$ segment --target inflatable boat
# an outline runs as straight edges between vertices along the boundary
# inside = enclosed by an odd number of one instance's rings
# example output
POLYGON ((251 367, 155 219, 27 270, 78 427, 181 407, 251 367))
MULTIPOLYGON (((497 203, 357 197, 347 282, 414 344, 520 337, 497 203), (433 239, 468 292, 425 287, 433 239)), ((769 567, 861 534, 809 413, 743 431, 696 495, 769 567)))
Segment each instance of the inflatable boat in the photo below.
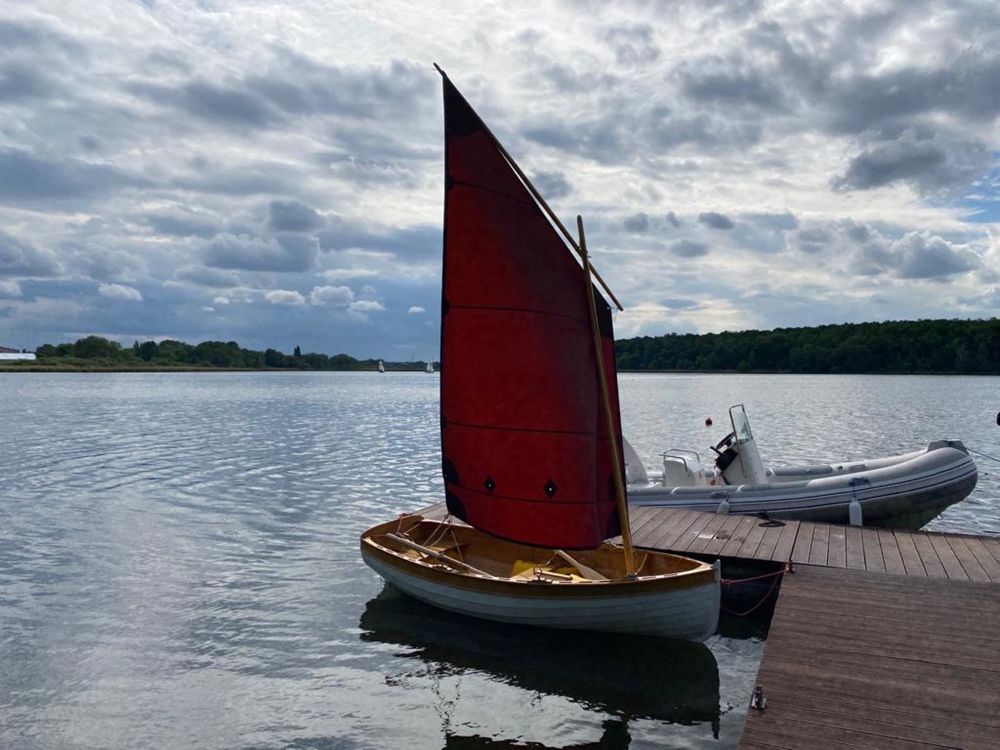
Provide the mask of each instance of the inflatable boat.
POLYGON ((659 506, 714 512, 763 515, 769 518, 880 526, 912 530, 920 528, 950 506, 966 498, 977 484, 977 466, 960 440, 937 440, 929 443, 926 448, 899 455, 878 458, 792 466, 766 467, 762 462, 742 403, 729 409, 732 431, 712 448, 715 456, 704 462, 697 452, 673 449, 663 453, 663 474, 650 475, 627 440, 624 447, 629 503, 636 506, 659 506))

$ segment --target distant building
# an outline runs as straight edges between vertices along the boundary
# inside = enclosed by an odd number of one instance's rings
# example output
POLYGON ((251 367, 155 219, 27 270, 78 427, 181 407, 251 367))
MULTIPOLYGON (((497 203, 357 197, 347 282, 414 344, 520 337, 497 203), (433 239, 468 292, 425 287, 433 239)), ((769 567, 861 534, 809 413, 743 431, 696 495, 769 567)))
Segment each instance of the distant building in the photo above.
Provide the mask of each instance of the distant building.
POLYGON ((33 353, 21 352, 19 350, 7 347, 0 346, 0 361, 21 360, 35 360, 37 356, 33 353))

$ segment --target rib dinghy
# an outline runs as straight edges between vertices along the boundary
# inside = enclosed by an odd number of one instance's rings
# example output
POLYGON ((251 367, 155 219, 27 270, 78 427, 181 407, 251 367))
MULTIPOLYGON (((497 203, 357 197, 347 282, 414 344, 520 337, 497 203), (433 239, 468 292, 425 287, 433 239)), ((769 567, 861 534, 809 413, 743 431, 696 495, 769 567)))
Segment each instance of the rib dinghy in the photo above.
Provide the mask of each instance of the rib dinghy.
POLYGON ((703 640, 715 632, 719 611, 719 567, 675 555, 632 550, 625 493, 611 308, 592 281, 604 282, 589 266, 582 222, 578 217, 579 242, 573 238, 468 103, 442 71, 445 112, 445 203, 441 343, 441 399, 442 463, 447 510, 464 525, 408 516, 369 529, 361 536, 362 559, 388 582, 420 600, 454 612, 509 623, 703 640), (604 542, 621 534, 622 546, 604 542))
POLYGON ((895 456, 795 466, 767 467, 762 463, 743 404, 730 407, 731 432, 714 446, 715 457, 704 462, 695 451, 673 449, 663 453, 663 473, 650 478, 635 451, 625 442, 625 456, 629 503, 636 505, 763 515, 773 518, 917 529, 971 493, 977 482, 977 466, 960 440, 933 440, 927 448, 895 456))

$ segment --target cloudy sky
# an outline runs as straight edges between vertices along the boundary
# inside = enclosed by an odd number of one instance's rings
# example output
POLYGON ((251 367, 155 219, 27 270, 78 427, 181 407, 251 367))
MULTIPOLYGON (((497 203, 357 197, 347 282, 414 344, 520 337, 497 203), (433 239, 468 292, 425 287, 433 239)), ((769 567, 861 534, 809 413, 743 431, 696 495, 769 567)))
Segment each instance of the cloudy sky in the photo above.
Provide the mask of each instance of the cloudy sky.
POLYGON ((991 317, 1000 311, 1000 7, 994 2, 579 2, 486 3, 299 0, 0 2, 0 345, 29 348, 97 333, 130 344, 134 339, 235 340, 245 346, 418 360, 437 355, 443 178, 440 80, 430 64, 440 63, 566 220, 583 213, 596 264, 626 307, 615 322, 618 337, 927 317, 991 317))

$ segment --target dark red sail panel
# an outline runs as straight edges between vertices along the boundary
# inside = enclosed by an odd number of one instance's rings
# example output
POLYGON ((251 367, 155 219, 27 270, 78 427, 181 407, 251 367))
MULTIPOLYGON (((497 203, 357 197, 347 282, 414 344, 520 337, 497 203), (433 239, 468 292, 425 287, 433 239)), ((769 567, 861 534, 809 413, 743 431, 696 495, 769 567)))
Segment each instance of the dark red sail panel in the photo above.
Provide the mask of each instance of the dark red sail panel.
MULTIPOLYGON (((478 116, 445 77, 446 182, 442 316, 441 387, 442 452, 447 505, 450 513, 489 533, 518 542, 554 548, 592 548, 620 532, 613 478, 613 461, 602 404, 583 271, 497 147, 478 116)), ((601 296, 596 297, 614 419, 614 441, 621 442, 610 308, 601 296)))

